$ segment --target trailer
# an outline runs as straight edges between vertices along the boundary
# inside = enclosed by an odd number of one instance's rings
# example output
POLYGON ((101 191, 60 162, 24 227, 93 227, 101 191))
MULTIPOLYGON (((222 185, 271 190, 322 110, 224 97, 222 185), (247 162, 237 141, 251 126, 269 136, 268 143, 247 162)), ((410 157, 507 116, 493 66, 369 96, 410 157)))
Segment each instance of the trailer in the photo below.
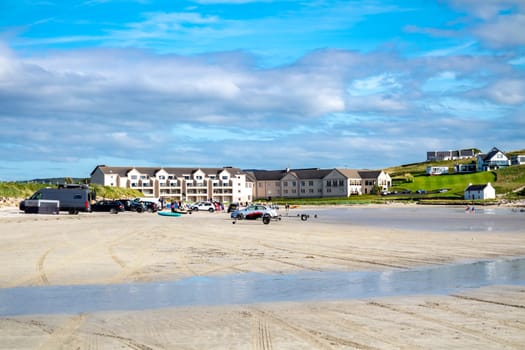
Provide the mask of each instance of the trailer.
POLYGON ((51 200, 29 199, 24 201, 25 205, 24 211, 25 213, 44 214, 59 214, 60 202, 57 200, 51 200))

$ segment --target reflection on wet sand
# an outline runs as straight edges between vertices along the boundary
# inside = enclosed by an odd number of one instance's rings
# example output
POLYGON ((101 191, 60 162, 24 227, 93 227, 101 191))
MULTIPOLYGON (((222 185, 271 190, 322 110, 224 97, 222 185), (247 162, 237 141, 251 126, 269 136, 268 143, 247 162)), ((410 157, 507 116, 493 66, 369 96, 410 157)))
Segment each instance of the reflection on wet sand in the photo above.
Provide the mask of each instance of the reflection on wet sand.
POLYGON ((333 300, 421 294, 449 294, 458 290, 498 284, 525 284, 525 258, 487 261, 480 261, 464 264, 446 265, 406 270, 392 270, 381 272, 343 272, 339 271, 309 272, 290 274, 262 274, 252 273, 215 277, 207 277, 197 276, 173 282, 164 282, 109 285, 59 286, 14 288, 0 290, 0 315, 6 316, 10 315, 72 313, 92 312, 106 310, 138 310, 182 306, 233 304, 250 304, 264 302, 333 300))

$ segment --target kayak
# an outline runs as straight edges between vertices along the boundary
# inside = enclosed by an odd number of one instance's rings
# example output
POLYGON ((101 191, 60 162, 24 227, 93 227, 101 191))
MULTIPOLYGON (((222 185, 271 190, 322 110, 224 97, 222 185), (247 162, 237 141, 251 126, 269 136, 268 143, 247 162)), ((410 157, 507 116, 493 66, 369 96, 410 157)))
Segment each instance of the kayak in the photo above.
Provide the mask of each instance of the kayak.
POLYGON ((172 211, 173 213, 186 214, 192 214, 192 210, 184 210, 174 209, 176 210, 172 211))
POLYGON ((181 215, 180 213, 168 211, 157 211, 158 215, 165 216, 180 217, 181 215))

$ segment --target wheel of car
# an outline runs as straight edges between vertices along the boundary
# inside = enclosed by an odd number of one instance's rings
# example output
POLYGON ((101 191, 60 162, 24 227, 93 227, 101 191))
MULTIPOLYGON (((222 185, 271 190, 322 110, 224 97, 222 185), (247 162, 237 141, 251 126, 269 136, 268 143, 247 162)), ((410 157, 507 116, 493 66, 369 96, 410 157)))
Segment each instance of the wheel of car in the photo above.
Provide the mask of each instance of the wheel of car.
POLYGON ((199 208, 197 207, 192 208, 193 211, 199 211, 199 208))
POLYGON ((308 215, 304 214, 301 215, 301 220, 304 221, 306 221, 308 219, 308 215))
POLYGON ((210 208, 207 210, 211 213, 215 212, 214 211, 214 209, 212 208, 210 208))
POLYGON ((140 207, 137 207, 136 212, 138 213, 142 213, 143 211, 144 210, 140 207))
POLYGON ((270 222, 270 216, 263 216, 263 224, 269 224, 270 222))
POLYGON ((244 219, 244 215, 241 213, 239 213, 236 218, 239 220, 243 220, 244 219))
POLYGON ((115 208, 111 208, 110 211, 111 214, 117 214, 118 212, 115 208))

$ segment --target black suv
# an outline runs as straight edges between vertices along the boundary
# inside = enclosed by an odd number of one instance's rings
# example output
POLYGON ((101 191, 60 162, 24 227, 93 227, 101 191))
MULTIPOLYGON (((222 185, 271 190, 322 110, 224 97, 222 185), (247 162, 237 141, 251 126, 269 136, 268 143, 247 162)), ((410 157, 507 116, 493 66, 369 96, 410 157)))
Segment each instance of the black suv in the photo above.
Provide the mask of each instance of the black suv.
POLYGON ((131 200, 127 199, 119 199, 119 201, 123 204, 125 212, 126 211, 134 211, 138 213, 140 213, 146 210, 144 204, 138 201, 131 200))
POLYGON ((113 214, 117 214, 124 211, 124 206, 120 201, 108 200, 101 200, 91 205, 91 209, 92 211, 101 212, 109 212, 113 214))
POLYGON ((159 208, 157 204, 155 202, 143 201, 142 203, 144 206, 146 211, 151 212, 155 212, 159 210, 159 208))

